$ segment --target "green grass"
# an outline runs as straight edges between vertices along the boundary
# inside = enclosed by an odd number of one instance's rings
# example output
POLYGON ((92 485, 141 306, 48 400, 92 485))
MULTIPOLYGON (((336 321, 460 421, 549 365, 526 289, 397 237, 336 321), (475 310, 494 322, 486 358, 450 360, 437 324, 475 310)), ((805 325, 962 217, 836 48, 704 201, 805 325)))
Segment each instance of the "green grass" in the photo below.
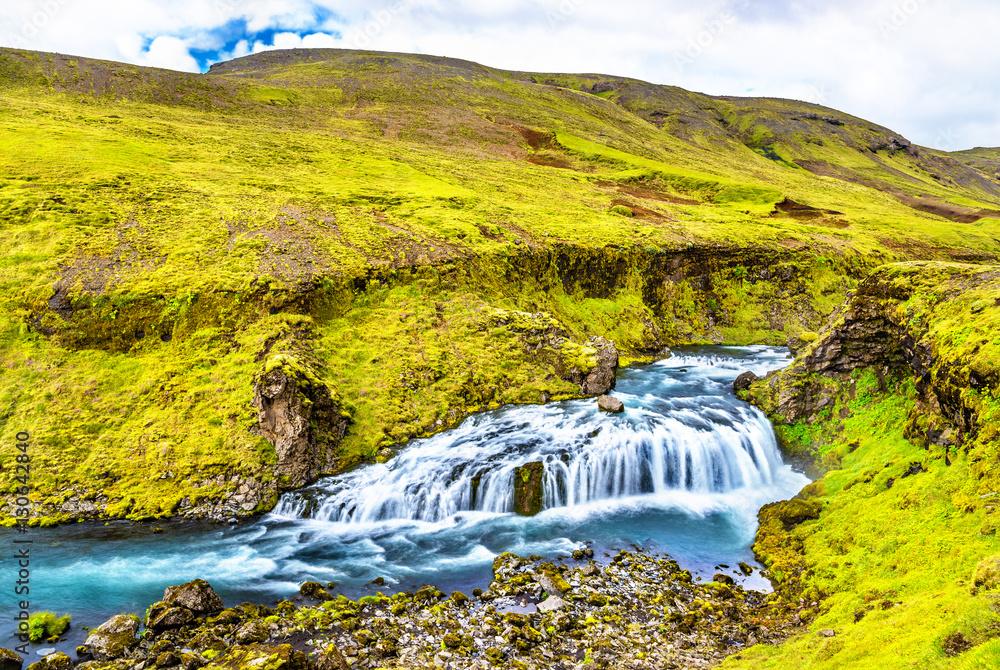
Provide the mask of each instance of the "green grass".
MULTIPOLYGON (((353 420, 340 454, 344 465, 370 458, 381 447, 441 429, 477 409, 574 392, 556 373, 563 354, 550 348, 528 352, 522 333, 489 324, 495 310, 549 315, 577 346, 593 335, 613 338, 627 359, 649 358, 666 345, 696 342, 774 343, 819 326, 863 274, 885 261, 975 252, 986 257, 997 254, 1000 225, 994 218, 963 226, 912 209, 882 190, 812 174, 762 157, 716 119, 720 115, 736 127, 749 112, 732 102, 630 80, 603 97, 580 91, 601 78, 568 74, 553 86, 533 82, 533 76, 414 56, 354 56, 337 52, 266 54, 205 77, 0 49, 0 280, 0 465, 12 473, 13 434, 28 429, 34 438, 32 487, 46 523, 68 499, 100 500, 111 515, 139 518, 171 516, 182 500, 213 499, 228 493, 214 481, 224 473, 273 479, 274 449, 253 434, 252 382, 281 353, 307 360, 353 420), (812 221, 771 214, 784 197, 844 214, 812 221), (689 116, 684 133, 674 121, 659 127, 645 116, 671 100, 689 116), (528 130, 553 139, 532 150, 528 130)), ((996 193, 960 185, 944 188, 928 177, 926 189, 970 206, 997 207, 996 193)), ((810 148, 857 170, 881 168, 847 141, 810 148)), ((894 164, 918 175, 918 161, 897 157, 894 164)), ((10 493, 16 482, 4 473, 0 489, 10 493)), ((782 150, 790 162, 803 154, 782 150)))
MULTIPOLYGON (((1000 407, 1000 304, 996 300, 1000 283, 997 267, 918 262, 884 267, 862 289, 870 311, 905 327, 912 338, 934 352, 928 376, 919 382, 907 366, 894 372, 881 384, 874 369, 859 369, 840 377, 806 373, 801 357, 794 366, 753 391, 766 408, 775 409, 775 395, 799 391, 832 398, 832 403, 811 417, 779 417, 778 433, 788 451, 807 455, 827 473, 810 488, 808 500, 821 507, 820 518, 758 538, 756 548, 779 581, 779 587, 802 597, 816 616, 808 632, 777 648, 756 647, 728 660, 723 667, 786 668, 988 668, 1000 650, 1000 613, 996 579, 979 577, 1000 552, 996 496, 1000 489, 998 458, 1000 407), (931 439, 932 430, 950 430, 947 447, 931 439), (933 392, 918 392, 918 382, 933 392), (819 634, 833 629, 834 638, 819 634)), ((847 309, 858 310, 858 298, 847 309)))

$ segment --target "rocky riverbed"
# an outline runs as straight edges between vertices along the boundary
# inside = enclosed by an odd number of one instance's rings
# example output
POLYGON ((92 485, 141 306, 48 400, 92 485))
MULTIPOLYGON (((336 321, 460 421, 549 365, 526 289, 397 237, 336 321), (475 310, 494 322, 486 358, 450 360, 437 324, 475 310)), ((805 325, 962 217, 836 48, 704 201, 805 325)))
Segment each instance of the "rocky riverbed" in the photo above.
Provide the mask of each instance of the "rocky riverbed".
POLYGON ((334 670, 388 668, 509 668, 513 669, 626 668, 707 668, 753 644, 776 644, 801 628, 809 604, 788 602, 777 595, 743 590, 732 576, 752 571, 750 565, 721 566, 711 582, 701 583, 669 557, 636 550, 596 558, 588 548, 556 561, 504 553, 494 560, 494 579, 485 591, 443 593, 431 586, 387 596, 380 593, 353 601, 343 596, 332 597, 320 583, 305 583, 296 601, 285 600, 272 607, 246 603, 227 609, 208 583, 200 580, 167 589, 163 600, 150 606, 142 618, 120 614, 93 631, 74 659, 56 653, 30 666, 28 670, 148 670, 152 668, 299 670, 334 670))

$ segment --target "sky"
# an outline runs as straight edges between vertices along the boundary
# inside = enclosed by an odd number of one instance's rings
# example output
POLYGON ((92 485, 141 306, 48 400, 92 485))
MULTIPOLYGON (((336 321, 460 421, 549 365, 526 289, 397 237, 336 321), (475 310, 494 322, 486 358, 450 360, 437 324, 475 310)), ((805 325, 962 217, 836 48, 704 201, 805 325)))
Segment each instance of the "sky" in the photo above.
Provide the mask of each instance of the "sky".
POLYGON ((204 72, 215 62, 270 49, 324 47, 417 53, 462 58, 495 67, 536 72, 592 72, 631 77, 715 95, 784 97, 823 104, 891 128, 918 144, 945 150, 1000 145, 1000 0, 497 0, 67 0, 3 0, 0 9, 0 45, 125 62, 191 72, 204 72))

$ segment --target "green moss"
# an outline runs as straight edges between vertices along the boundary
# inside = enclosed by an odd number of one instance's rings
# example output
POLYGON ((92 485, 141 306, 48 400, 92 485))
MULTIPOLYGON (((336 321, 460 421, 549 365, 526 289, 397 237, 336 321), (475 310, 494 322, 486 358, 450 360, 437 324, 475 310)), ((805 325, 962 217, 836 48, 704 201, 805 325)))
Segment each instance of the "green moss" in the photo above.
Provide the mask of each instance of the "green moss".
POLYGON ((30 613, 28 620, 28 634, 31 641, 37 643, 47 640, 52 637, 58 637, 68 630, 71 622, 71 616, 67 614, 60 617, 51 612, 43 611, 30 613))
MULTIPOLYGON (((0 493, 14 491, 15 431, 31 432, 34 525, 70 520, 72 504, 107 496, 106 515, 138 519, 165 518, 182 512, 182 503, 215 502, 234 492, 216 479, 226 473, 273 483, 276 457, 270 445, 252 433, 251 387, 262 371, 276 368, 331 389, 351 423, 339 454, 341 467, 373 458, 379 448, 450 427, 470 413, 505 404, 575 396, 577 389, 554 374, 557 366, 592 368, 591 335, 612 339, 627 358, 648 359, 668 345, 699 342, 784 343, 789 335, 817 329, 862 275, 888 259, 996 254, 1000 227, 993 218, 960 227, 888 197, 887 192, 923 193, 978 209, 997 208, 996 197, 974 186, 943 187, 905 156, 871 158, 869 125, 851 122, 823 147, 789 136, 777 125, 804 110, 787 101, 742 102, 685 94, 715 128, 690 137, 646 117, 672 89, 651 88, 646 102, 578 93, 587 76, 566 75, 567 88, 538 85, 525 75, 482 68, 453 78, 422 59, 396 55, 393 68, 339 54, 230 74, 186 75, 78 59, 75 64, 5 48, 0 54, 0 221, 7 235, 0 257, 0 397, 6 417, 0 432, 0 493), (771 215, 785 197, 843 213, 811 220, 771 215), (828 180, 788 166, 810 159, 841 163, 861 176, 828 180), (609 204, 626 195, 632 216, 608 216, 609 204), (571 340, 558 351, 546 344, 552 328, 571 340), (860 186, 875 179, 890 179, 891 191, 860 186), (771 147, 781 164, 746 147, 771 147), (93 85, 104 74, 112 83, 98 96, 93 85)), ((995 370, 988 293, 954 317, 953 338, 977 372, 995 370)), ((276 498, 269 492, 255 511, 265 511, 276 498)), ((913 319, 927 306, 913 303, 913 319)))

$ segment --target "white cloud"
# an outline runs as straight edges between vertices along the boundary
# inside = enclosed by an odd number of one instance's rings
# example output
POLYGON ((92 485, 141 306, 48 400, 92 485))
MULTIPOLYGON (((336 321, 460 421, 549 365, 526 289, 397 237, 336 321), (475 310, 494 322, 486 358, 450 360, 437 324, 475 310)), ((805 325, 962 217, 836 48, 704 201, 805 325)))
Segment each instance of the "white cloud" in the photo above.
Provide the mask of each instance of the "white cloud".
POLYGON ((148 49, 137 59, 136 64, 187 72, 199 72, 200 68, 196 60, 191 56, 188 45, 184 41, 174 37, 166 36, 160 36, 153 40, 148 49))
POLYGON ((416 0, 5 0, 0 22, 0 44, 189 70, 196 68, 189 49, 222 50, 218 29, 244 20, 251 31, 278 30, 272 39, 238 44, 220 56, 228 58, 272 48, 348 47, 445 55, 477 61, 489 66, 536 71, 600 72, 639 78, 712 94, 786 96, 821 102, 889 127, 924 145, 1000 145, 1000 88, 991 85, 1000 56, 1000 42, 993 33, 1000 22, 1000 4, 992 0, 967 0, 960 4, 931 0, 665 0, 416 0), (688 59, 678 68, 678 56, 688 59))

